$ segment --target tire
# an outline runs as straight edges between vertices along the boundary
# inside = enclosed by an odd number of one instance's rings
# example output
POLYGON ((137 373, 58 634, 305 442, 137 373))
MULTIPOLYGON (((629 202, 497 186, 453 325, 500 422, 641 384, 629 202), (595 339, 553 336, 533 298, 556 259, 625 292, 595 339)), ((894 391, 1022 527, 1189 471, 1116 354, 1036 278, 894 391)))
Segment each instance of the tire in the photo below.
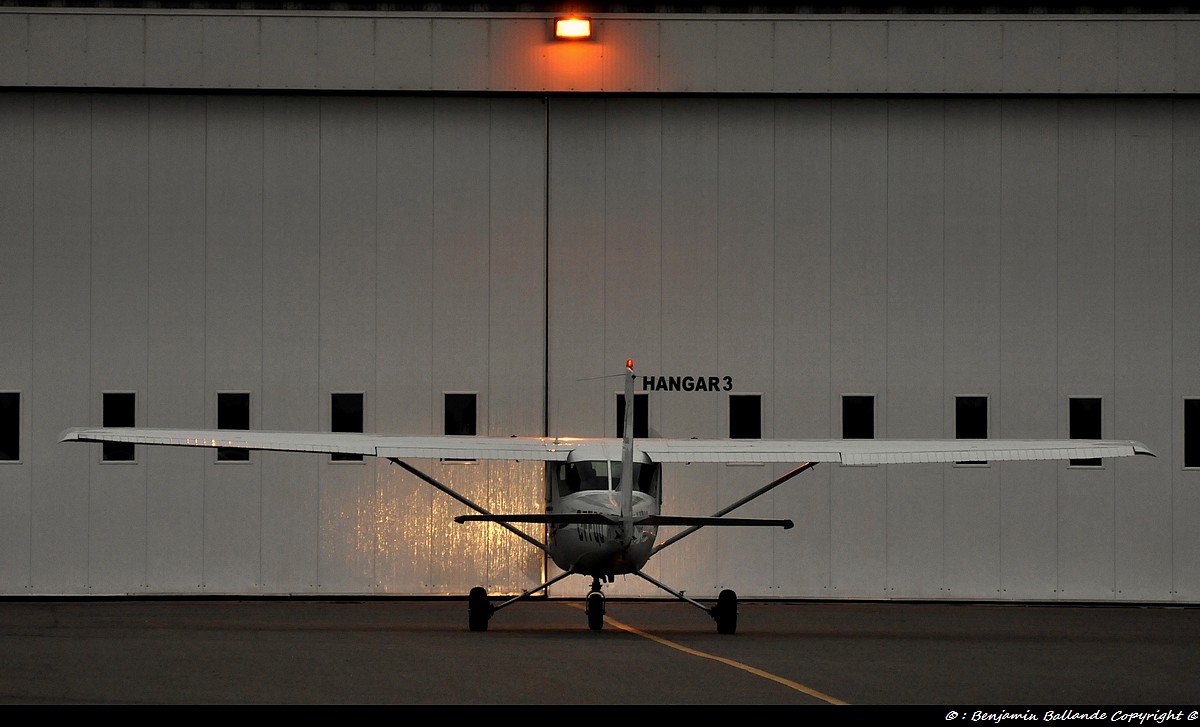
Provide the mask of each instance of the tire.
POLYGON ((720 592, 716 605, 713 609, 712 614, 717 624, 717 630, 719 634, 736 634, 737 622, 737 596, 733 590, 725 589, 720 592))
POLYGON ((605 600, 603 594, 599 592, 593 592, 588 595, 586 611, 589 629, 596 631, 601 630, 604 624, 605 604, 605 600))
POLYGON ((481 587, 476 587, 470 590, 468 599, 469 611, 469 630, 475 632, 487 631, 489 621, 494 609, 485 589, 481 587))

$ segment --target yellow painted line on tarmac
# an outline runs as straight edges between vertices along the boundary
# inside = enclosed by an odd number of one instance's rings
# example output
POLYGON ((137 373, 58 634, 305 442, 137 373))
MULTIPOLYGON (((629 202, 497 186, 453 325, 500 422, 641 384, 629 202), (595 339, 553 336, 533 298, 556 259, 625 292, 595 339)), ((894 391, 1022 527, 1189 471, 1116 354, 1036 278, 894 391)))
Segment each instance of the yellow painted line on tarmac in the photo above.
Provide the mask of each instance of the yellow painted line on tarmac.
MULTIPOLYGON (((605 621, 615 627, 628 632, 691 655, 715 661, 777 683, 786 687, 834 705, 847 705, 848 703, 825 694, 801 684, 748 665, 733 660, 696 650, 640 630, 605 616, 605 621)), ((582 604, 576 603, 568 603, 579 610, 586 610, 582 604)))

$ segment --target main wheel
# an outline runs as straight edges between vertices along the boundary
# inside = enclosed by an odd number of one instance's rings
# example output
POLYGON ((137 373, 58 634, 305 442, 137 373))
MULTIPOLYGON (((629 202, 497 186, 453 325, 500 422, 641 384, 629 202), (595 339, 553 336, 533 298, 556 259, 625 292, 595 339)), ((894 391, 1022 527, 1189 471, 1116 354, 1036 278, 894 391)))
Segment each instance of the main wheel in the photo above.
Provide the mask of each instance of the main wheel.
POLYGON ((481 587, 474 587, 469 593, 468 601, 469 609, 469 630, 474 631, 487 631, 488 623, 494 611, 493 607, 485 589, 481 587))
POLYGON ((712 609, 712 614, 717 624, 717 630, 719 634, 735 634, 737 625, 737 596, 733 590, 725 589, 720 592, 716 606, 712 609))
POLYGON ((586 604, 586 612, 588 620, 588 625, 591 630, 599 630, 603 629, 605 609, 605 599, 603 594, 598 591, 594 591, 588 594, 586 604))

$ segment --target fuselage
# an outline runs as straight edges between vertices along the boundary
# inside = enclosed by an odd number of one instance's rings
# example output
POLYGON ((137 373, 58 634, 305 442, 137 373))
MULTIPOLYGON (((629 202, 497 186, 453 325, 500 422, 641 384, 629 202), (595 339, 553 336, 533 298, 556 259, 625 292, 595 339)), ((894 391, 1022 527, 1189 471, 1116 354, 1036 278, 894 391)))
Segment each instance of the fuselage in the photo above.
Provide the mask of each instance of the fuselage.
POLYGON ((547 466, 547 487, 546 512, 558 514, 597 514, 612 519, 611 523, 585 523, 551 524, 548 534, 548 546, 551 557, 559 568, 599 577, 629 573, 642 568, 651 556, 657 532, 657 526, 635 525, 636 519, 661 513, 661 469, 641 452, 634 452, 630 515, 626 520, 622 518, 620 490, 623 469, 620 448, 597 447, 576 450, 568 461, 547 466))

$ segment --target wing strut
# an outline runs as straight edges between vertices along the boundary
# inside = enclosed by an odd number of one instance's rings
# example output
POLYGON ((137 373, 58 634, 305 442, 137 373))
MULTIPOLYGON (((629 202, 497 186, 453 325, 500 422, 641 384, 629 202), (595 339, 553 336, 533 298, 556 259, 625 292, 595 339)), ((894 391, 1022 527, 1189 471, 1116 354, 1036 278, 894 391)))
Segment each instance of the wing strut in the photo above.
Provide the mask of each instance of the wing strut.
POLYGON ((529 597, 548 588, 559 581, 576 574, 575 570, 568 570, 532 589, 526 590, 519 595, 511 598, 494 606, 494 611, 497 611, 518 601, 529 597))
POLYGON ((638 576, 679 599, 691 604, 707 612, 709 608, 694 600, 685 596, 682 592, 674 589, 655 579, 639 570, 632 571, 638 576))
MULTIPOLYGON (((476 504, 469 499, 404 461, 390 456, 388 460, 456 500, 479 513, 486 516, 494 516, 492 513, 476 504)), ((551 553, 547 546, 518 528, 506 522, 491 520, 521 538, 534 545, 547 554, 551 553)))
MULTIPOLYGON (((712 517, 720 517, 757 498, 816 465, 816 462, 805 462, 789 472, 714 514, 712 517)), ((704 525, 695 525, 684 530, 656 546, 651 554, 656 554, 663 549, 700 529, 704 525)))

